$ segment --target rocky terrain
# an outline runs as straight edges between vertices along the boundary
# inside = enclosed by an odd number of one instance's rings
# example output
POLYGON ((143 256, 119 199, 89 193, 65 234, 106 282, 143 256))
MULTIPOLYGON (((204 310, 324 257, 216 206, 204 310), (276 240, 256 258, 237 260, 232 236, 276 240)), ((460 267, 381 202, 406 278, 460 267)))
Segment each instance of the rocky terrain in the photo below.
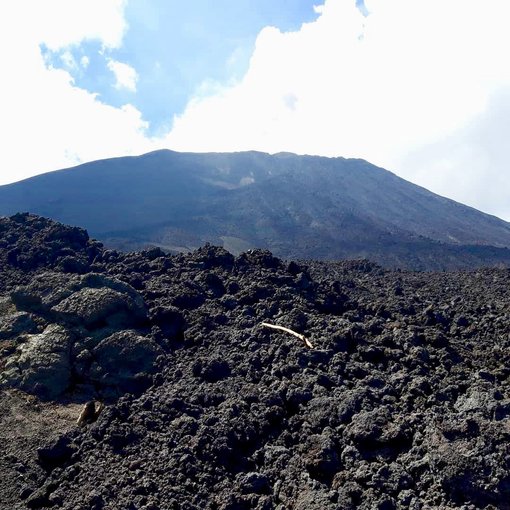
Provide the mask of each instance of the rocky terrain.
POLYGON ((158 249, 127 254, 106 250, 83 230, 29 215, 21 214, 0 220, 0 500, 1 509, 208 509, 212 510, 437 509, 510 509, 510 272, 506 269, 482 269, 470 272, 424 273, 385 270, 367 261, 339 262, 283 261, 260 249, 233 256, 222 248, 207 245, 187 255, 166 255, 158 249), (79 426, 76 422, 85 402, 92 400, 105 404, 96 421, 79 426), (294 335, 261 324, 279 325, 306 336, 312 347, 294 335))
POLYGON ((333 260, 367 258, 385 267, 418 270, 449 270, 493 266, 510 267, 510 223, 430 192, 364 160, 297 155, 288 153, 271 155, 255 151, 235 153, 184 153, 162 150, 135 157, 124 157, 96 161, 68 169, 48 173, 0 187, 0 216, 26 211, 84 228, 108 247, 129 252, 156 246, 173 253, 190 252, 208 242, 226 249, 236 255, 253 248, 266 248, 280 258, 333 260))

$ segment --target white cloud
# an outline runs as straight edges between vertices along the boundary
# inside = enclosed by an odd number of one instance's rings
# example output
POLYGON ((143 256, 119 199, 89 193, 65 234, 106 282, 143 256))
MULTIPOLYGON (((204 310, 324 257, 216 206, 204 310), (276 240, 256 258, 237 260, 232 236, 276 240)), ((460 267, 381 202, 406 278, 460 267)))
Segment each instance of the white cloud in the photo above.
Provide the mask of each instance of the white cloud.
POLYGON ((457 130, 443 139, 416 149, 403 156, 399 166, 413 168, 413 181, 428 188, 433 188, 440 194, 451 195, 453 190, 464 201, 475 205, 482 210, 491 212, 510 220, 510 203, 508 198, 510 189, 510 146, 507 138, 510 131, 510 88, 505 88, 492 94, 489 104, 484 112, 476 116, 461 129, 457 130))
MULTIPOLYGON (((86 39, 97 39, 105 47, 119 46, 126 27, 123 12, 124 1, 110 0, 53 0, 41 1, 13 0, 0 2, 0 60, 2 64, 2 79, 0 83, 0 139, 3 147, 0 156, 0 184, 14 181, 43 172, 74 165, 81 162, 120 155, 137 154, 153 149, 153 145, 145 136, 146 123, 138 110, 129 105, 117 109, 103 103, 94 95, 75 86, 69 72, 46 67, 38 45, 42 43, 66 56, 66 47, 86 39)), ((82 60, 84 67, 88 61, 82 60)))
POLYGON ((115 76, 116 79, 115 88, 120 89, 124 88, 132 92, 136 92, 136 84, 138 79, 138 75, 135 69, 128 64, 109 59, 107 64, 109 68, 115 76))
POLYGON ((60 56, 61 59, 66 68, 71 69, 69 70, 76 69, 77 65, 75 60, 72 54, 69 50, 65 50, 60 56))
POLYGON ((83 69, 86 69, 88 66, 90 62, 89 56, 83 55, 80 60, 80 64, 83 69))
POLYGON ((120 45, 127 26, 123 13, 127 0, 47 0, 43 2, 39 0, 3 0, 2 5, 2 10, 7 19, 14 17, 21 18, 25 27, 19 25, 15 28, 20 31, 23 37, 30 37, 40 42, 44 42, 52 51, 80 42, 85 39, 96 39, 101 41, 105 47, 114 48, 120 45))
MULTIPOLYGON (((0 183, 11 182, 35 174, 99 158, 140 153, 163 146, 177 150, 220 151, 257 149, 270 152, 289 151, 333 156, 362 157, 440 193, 509 219, 510 153, 505 136, 510 127, 510 62, 506 54, 510 45, 510 32, 506 27, 510 11, 508 0, 364 0, 371 14, 364 18, 351 0, 328 0, 317 8, 318 20, 287 34, 268 26, 259 33, 248 71, 238 82, 222 85, 206 80, 181 115, 175 117, 173 129, 158 141, 146 138, 147 125, 139 111, 130 104, 118 109, 102 103, 97 96, 77 87, 68 72, 46 67, 38 45, 44 44, 67 61, 69 68, 76 65, 69 48, 86 40, 99 40, 107 56, 109 49, 118 48, 127 29, 124 13, 125 0, 5 0, 0 3, 0 60, 3 69, 0 84, 0 138, 2 142, 0 183)), ((113 59, 110 63, 119 87, 136 90, 136 71, 113 59)), ((83 56, 78 65, 86 69, 89 59, 83 56)))
MULTIPOLYGON (((483 197, 480 191, 492 185, 486 181, 489 156, 496 149, 478 141, 478 163, 470 163, 468 154, 473 154, 473 122, 485 119, 490 122, 489 108, 497 92, 510 87, 510 62, 507 57, 510 40, 510 32, 506 27, 510 6, 506 0, 365 0, 370 16, 363 17, 352 0, 327 0, 318 10, 320 15, 317 21, 303 25, 299 32, 283 33, 274 28, 266 28, 259 34, 248 72, 236 85, 228 86, 208 97, 198 96, 190 101, 184 113, 175 118, 173 130, 166 137, 166 144, 177 150, 217 151, 255 149, 272 152, 287 151, 335 156, 361 157, 392 170, 405 178, 422 182, 432 189, 510 219, 510 211, 483 197), (430 165, 434 146, 444 151, 444 141, 455 139, 456 156, 432 166, 424 181, 424 165, 413 155, 426 146, 430 165), (469 172, 472 185, 451 186, 456 181, 461 184, 469 172)), ((510 189, 510 172, 501 163, 498 168, 498 181, 507 193, 510 189)))

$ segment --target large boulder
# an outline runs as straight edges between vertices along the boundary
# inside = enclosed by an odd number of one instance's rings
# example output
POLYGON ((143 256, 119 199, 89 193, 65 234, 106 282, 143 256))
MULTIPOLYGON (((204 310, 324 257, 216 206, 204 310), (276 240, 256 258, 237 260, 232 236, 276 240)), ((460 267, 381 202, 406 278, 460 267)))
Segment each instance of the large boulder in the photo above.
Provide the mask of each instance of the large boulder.
POLYGON ((17 287, 11 294, 11 298, 18 309, 41 314, 49 320, 92 328, 107 326, 126 328, 138 325, 147 319, 147 310, 143 299, 139 293, 129 285, 113 278, 98 274, 76 275, 71 276, 60 273, 46 272, 35 277, 28 286, 17 287))
POLYGON ((147 387, 152 381, 150 374, 154 372, 156 358, 164 351, 151 339, 141 335, 134 330, 127 330, 117 332, 102 340, 91 352, 95 361, 91 364, 90 379, 94 382, 119 394, 127 392, 132 393, 138 393, 147 387))
POLYGON ((55 272, 45 272, 35 276, 28 285, 18 287, 0 302, 0 353, 3 358, 0 365, 0 384, 9 387, 16 387, 49 399, 57 397, 76 384, 92 389, 91 383, 115 396, 127 392, 136 393, 150 384, 155 358, 163 351, 154 341, 135 332, 131 328, 148 324, 147 308, 141 295, 129 285, 112 277, 91 273, 84 275, 66 275, 55 272))
POLYGON ((51 272, 45 272, 35 276, 28 285, 20 286, 11 292, 10 296, 13 302, 19 310, 45 314, 49 312, 51 308, 81 288, 81 277, 72 276, 61 273, 51 272))
POLYGON ((29 333, 35 331, 36 326, 30 315, 25 312, 21 312, 17 311, 8 298, 4 298, 0 304, 0 340, 8 339, 16 336, 22 333, 29 333), (8 303, 13 306, 1 306, 3 305, 7 305, 8 303))
POLYGON ((15 387, 31 393, 35 393, 44 398, 54 398, 65 392, 69 387, 71 380, 71 362, 70 357, 72 342, 71 335, 62 327, 54 324, 47 327, 42 333, 26 336, 25 341, 19 344, 14 354, 7 358, 4 369, 0 374, 0 386, 15 387))
POLYGON ((123 327, 134 325, 146 318, 146 311, 143 301, 136 296, 123 293, 108 287, 98 288, 86 287, 70 295, 51 309, 56 315, 57 319, 91 328, 104 326, 123 327))

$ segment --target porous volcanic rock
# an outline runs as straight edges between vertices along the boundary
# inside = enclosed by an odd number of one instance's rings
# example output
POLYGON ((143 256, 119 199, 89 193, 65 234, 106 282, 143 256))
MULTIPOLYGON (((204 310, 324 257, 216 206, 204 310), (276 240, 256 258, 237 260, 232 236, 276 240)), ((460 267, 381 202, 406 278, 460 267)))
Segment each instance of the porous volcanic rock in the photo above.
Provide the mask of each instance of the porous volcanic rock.
MULTIPOLYGON (((38 394, 34 404, 61 408, 67 403, 95 399, 107 404, 95 422, 84 427, 69 427, 43 442, 40 436, 9 444, 10 453, 0 464, 10 487, 0 482, 0 502, 8 509, 40 508, 87 509, 281 509, 510 509, 510 304, 510 270, 498 269, 443 273, 390 272, 366 261, 338 262, 282 261, 259 249, 235 257, 221 248, 207 245, 187 255, 169 256, 158 250, 126 254, 100 248, 89 241, 73 248, 76 258, 85 262, 79 274, 54 260, 21 269, 14 258, 2 275, 0 377, 10 373, 12 364, 34 343, 54 351, 51 342, 41 342, 51 332, 70 339, 68 383, 61 383, 62 394, 40 395, 35 384, 21 386, 25 392, 38 394), (261 326, 262 322, 285 327, 306 336, 313 348, 291 334, 261 326)), ((42 219, 30 218, 24 222, 4 218, 3 235, 10 236, 9 250, 17 247, 13 236, 28 236, 35 223, 45 232, 68 228, 42 219)), ((17 363, 18 374, 25 374, 38 365, 17 363)), ((5 388, 0 394, 0 404, 13 396, 5 388)), ((0 437, 8 436, 0 421, 0 437)))
POLYGON ((86 393, 91 393, 103 399, 121 395, 129 391, 140 391, 149 384, 149 374, 154 370, 156 357, 163 352, 153 340, 142 335, 148 325, 147 307, 142 296, 128 284, 118 279, 91 272, 84 275, 78 275, 52 271, 38 271, 27 285, 17 286, 2 300, 1 309, 5 311, 0 316, 0 340, 9 339, 3 350, 3 361, 4 369, 0 374, 0 386, 18 388, 38 395, 43 398, 54 398, 79 387, 86 393), (129 328, 140 327, 140 332, 129 328))
POLYGON ((161 348, 153 339, 143 336, 132 330, 124 330, 116 332, 102 340, 91 350, 91 356, 94 361, 91 367, 89 376, 91 381, 105 387, 117 387, 121 393, 138 393, 153 383, 149 375, 154 369, 156 358, 164 352, 161 348))
POLYGON ((72 338, 65 329, 58 325, 50 325, 39 334, 27 335, 19 345, 15 353, 7 358, 4 369, 0 375, 0 385, 13 387, 38 394, 43 397, 52 398, 56 397, 69 388, 71 377, 71 363, 70 356, 71 352, 72 338))

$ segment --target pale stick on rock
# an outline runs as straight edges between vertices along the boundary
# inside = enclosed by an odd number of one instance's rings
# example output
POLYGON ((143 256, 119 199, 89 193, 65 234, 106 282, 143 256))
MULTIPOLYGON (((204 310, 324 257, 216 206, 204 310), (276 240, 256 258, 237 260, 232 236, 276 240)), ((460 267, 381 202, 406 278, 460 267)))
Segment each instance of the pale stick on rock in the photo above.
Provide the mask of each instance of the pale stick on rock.
POLYGON ((294 331, 288 328, 282 326, 274 325, 267 323, 264 322, 260 324, 262 326, 286 332, 296 337, 305 342, 306 346, 310 348, 310 349, 314 349, 312 344, 305 336, 294 331))

